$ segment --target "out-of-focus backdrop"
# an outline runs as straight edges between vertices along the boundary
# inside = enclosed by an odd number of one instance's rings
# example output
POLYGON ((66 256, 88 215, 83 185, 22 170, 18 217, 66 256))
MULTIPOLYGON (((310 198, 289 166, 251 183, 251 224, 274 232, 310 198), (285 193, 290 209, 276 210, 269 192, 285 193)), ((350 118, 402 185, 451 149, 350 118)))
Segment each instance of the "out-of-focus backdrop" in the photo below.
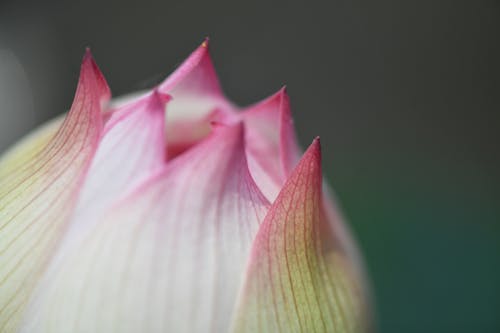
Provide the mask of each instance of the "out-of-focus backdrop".
POLYGON ((321 2, 267 1, 187 1, 183 0, 145 1, 4 1, 0 2, 0 151, 4 149, 37 125, 67 110, 71 103, 84 47, 90 46, 98 63, 106 76, 115 96, 152 86, 174 69, 207 35, 211 37, 212 54, 226 94, 240 105, 249 104, 271 94, 287 83, 300 140, 305 147, 317 135, 321 136, 324 153, 324 168, 364 252, 376 296, 379 331, 387 333, 456 332, 500 332, 500 4, 498 0, 480 1, 441 0, 401 1, 333 0, 321 2))

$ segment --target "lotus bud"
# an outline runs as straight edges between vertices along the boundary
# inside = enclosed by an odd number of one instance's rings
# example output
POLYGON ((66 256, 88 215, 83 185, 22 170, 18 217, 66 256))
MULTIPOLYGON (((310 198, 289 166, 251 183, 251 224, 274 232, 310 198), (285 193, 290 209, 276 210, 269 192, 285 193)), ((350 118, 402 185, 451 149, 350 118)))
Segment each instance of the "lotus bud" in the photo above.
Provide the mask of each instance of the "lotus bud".
POLYGON ((261 102, 246 108, 237 107, 224 97, 212 64, 206 39, 172 75, 151 90, 115 99, 89 51, 84 56, 73 104, 67 114, 40 127, 4 154, 0 160, 0 332, 7 332, 367 332, 371 329, 369 299, 359 254, 332 198, 323 187, 320 141, 317 137, 303 154, 298 147, 290 114, 289 98, 284 88, 261 102))

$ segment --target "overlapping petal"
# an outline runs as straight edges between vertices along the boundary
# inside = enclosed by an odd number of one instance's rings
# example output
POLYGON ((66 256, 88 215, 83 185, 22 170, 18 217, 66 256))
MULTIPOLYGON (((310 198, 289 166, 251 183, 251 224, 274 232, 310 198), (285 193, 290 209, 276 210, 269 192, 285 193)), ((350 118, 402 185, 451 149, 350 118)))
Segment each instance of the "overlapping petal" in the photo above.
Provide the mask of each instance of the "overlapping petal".
POLYGON ((250 168, 252 175, 263 192, 270 201, 274 200, 282 187, 299 158, 300 154, 294 131, 290 107, 289 98, 285 88, 282 88, 279 92, 259 103, 244 110, 242 114, 247 130, 246 132, 247 152, 250 168))
POLYGON ((25 318, 24 332, 224 332, 228 329, 235 304, 236 296, 243 278, 242 274, 252 241, 269 205, 253 181, 249 173, 245 155, 243 125, 218 125, 209 138, 168 164, 166 169, 111 208, 105 218, 97 223, 85 241, 72 249, 56 270, 44 280, 34 301, 25 318))
POLYGON ((364 291, 360 263, 355 246, 336 209, 322 192, 319 141, 315 141, 296 167, 300 155, 290 114, 289 98, 284 88, 264 101, 240 110, 224 97, 212 64, 206 39, 176 71, 153 91, 139 94, 104 109, 103 104, 111 97, 106 82, 88 53, 85 57, 74 103, 63 123, 57 119, 26 139, 0 160, 0 331, 37 332, 226 332, 231 328, 237 332, 361 332, 365 324, 364 291))
POLYGON ((77 204, 65 235, 54 256, 50 270, 55 269, 62 256, 66 255, 67 249, 84 238, 94 225, 111 206, 118 200, 140 184, 165 167, 166 160, 164 119, 165 115, 165 105, 170 100, 169 96, 155 90, 150 93, 117 109, 111 110, 106 114, 107 121, 104 127, 103 133, 88 173, 80 192, 77 204))
POLYGON ((224 96, 209 53, 209 40, 207 39, 157 88, 162 92, 170 95, 174 98, 169 104, 169 110, 166 121, 168 141, 168 148, 172 156, 177 155, 210 134, 210 123, 214 120, 220 120, 235 116, 232 112, 236 109, 224 96))
POLYGON ((290 109, 289 98, 285 88, 261 102, 241 110, 235 106, 224 96, 210 56, 208 38, 188 58, 180 67, 159 86, 160 90, 173 96, 167 115, 167 144, 172 156, 176 156, 208 135, 210 131, 210 123, 215 120, 229 122, 243 121, 246 129, 245 143, 250 171, 260 188, 269 200, 274 200, 281 187, 298 160, 300 153, 295 136, 290 109))
POLYGON ((82 64, 76 95, 70 111, 61 127, 56 134, 52 134, 53 127, 43 130, 39 141, 28 141, 22 146, 30 150, 26 157, 15 151, 3 161, 7 166, 2 166, 2 177, 0 181, 0 331, 9 332, 15 329, 30 293, 53 251, 64 230, 77 198, 77 194, 94 155, 102 130, 101 106, 109 97, 109 89, 88 52, 82 64))
POLYGON ((234 328, 236 332, 361 332, 365 329, 365 312, 360 281, 349 261, 349 256, 336 240, 329 225, 325 220, 322 204, 320 153, 319 141, 315 140, 306 152, 286 183, 267 214, 255 239, 243 291, 241 295, 238 313, 235 318, 234 328))

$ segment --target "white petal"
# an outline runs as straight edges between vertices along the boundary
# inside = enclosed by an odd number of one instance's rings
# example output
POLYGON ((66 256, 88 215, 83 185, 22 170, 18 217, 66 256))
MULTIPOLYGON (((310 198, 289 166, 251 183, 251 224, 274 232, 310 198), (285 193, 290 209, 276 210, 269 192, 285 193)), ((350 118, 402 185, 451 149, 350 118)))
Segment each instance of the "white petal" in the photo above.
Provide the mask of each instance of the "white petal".
POLYGON ((249 174, 244 151, 243 126, 239 124, 234 126, 221 126, 205 141, 171 162, 165 170, 142 186, 111 210, 106 218, 98 223, 85 242, 75 245, 59 269, 42 282, 38 294, 25 320, 24 332, 224 332, 228 329, 251 243, 269 203, 258 190, 249 174))

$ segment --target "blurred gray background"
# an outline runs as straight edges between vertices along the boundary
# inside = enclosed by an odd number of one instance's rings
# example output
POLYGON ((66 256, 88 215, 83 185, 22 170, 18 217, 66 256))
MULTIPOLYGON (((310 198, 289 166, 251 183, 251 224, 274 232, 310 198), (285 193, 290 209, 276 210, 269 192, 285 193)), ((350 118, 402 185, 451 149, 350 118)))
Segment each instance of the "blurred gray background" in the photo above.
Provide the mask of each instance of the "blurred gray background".
POLYGON ((84 47, 90 46, 115 96, 152 86, 173 70, 206 36, 210 36, 213 57, 226 94, 240 105, 251 103, 271 94, 287 83, 300 140, 305 147, 317 135, 321 136, 324 153, 324 171, 336 192, 364 252, 377 300, 379 332, 500 332, 500 93, 500 4, 498 0, 480 1, 440 0, 400 1, 333 0, 321 2, 267 1, 111 1, 3 1, 0 6, 0 152, 35 126, 67 110, 71 104, 84 47))

